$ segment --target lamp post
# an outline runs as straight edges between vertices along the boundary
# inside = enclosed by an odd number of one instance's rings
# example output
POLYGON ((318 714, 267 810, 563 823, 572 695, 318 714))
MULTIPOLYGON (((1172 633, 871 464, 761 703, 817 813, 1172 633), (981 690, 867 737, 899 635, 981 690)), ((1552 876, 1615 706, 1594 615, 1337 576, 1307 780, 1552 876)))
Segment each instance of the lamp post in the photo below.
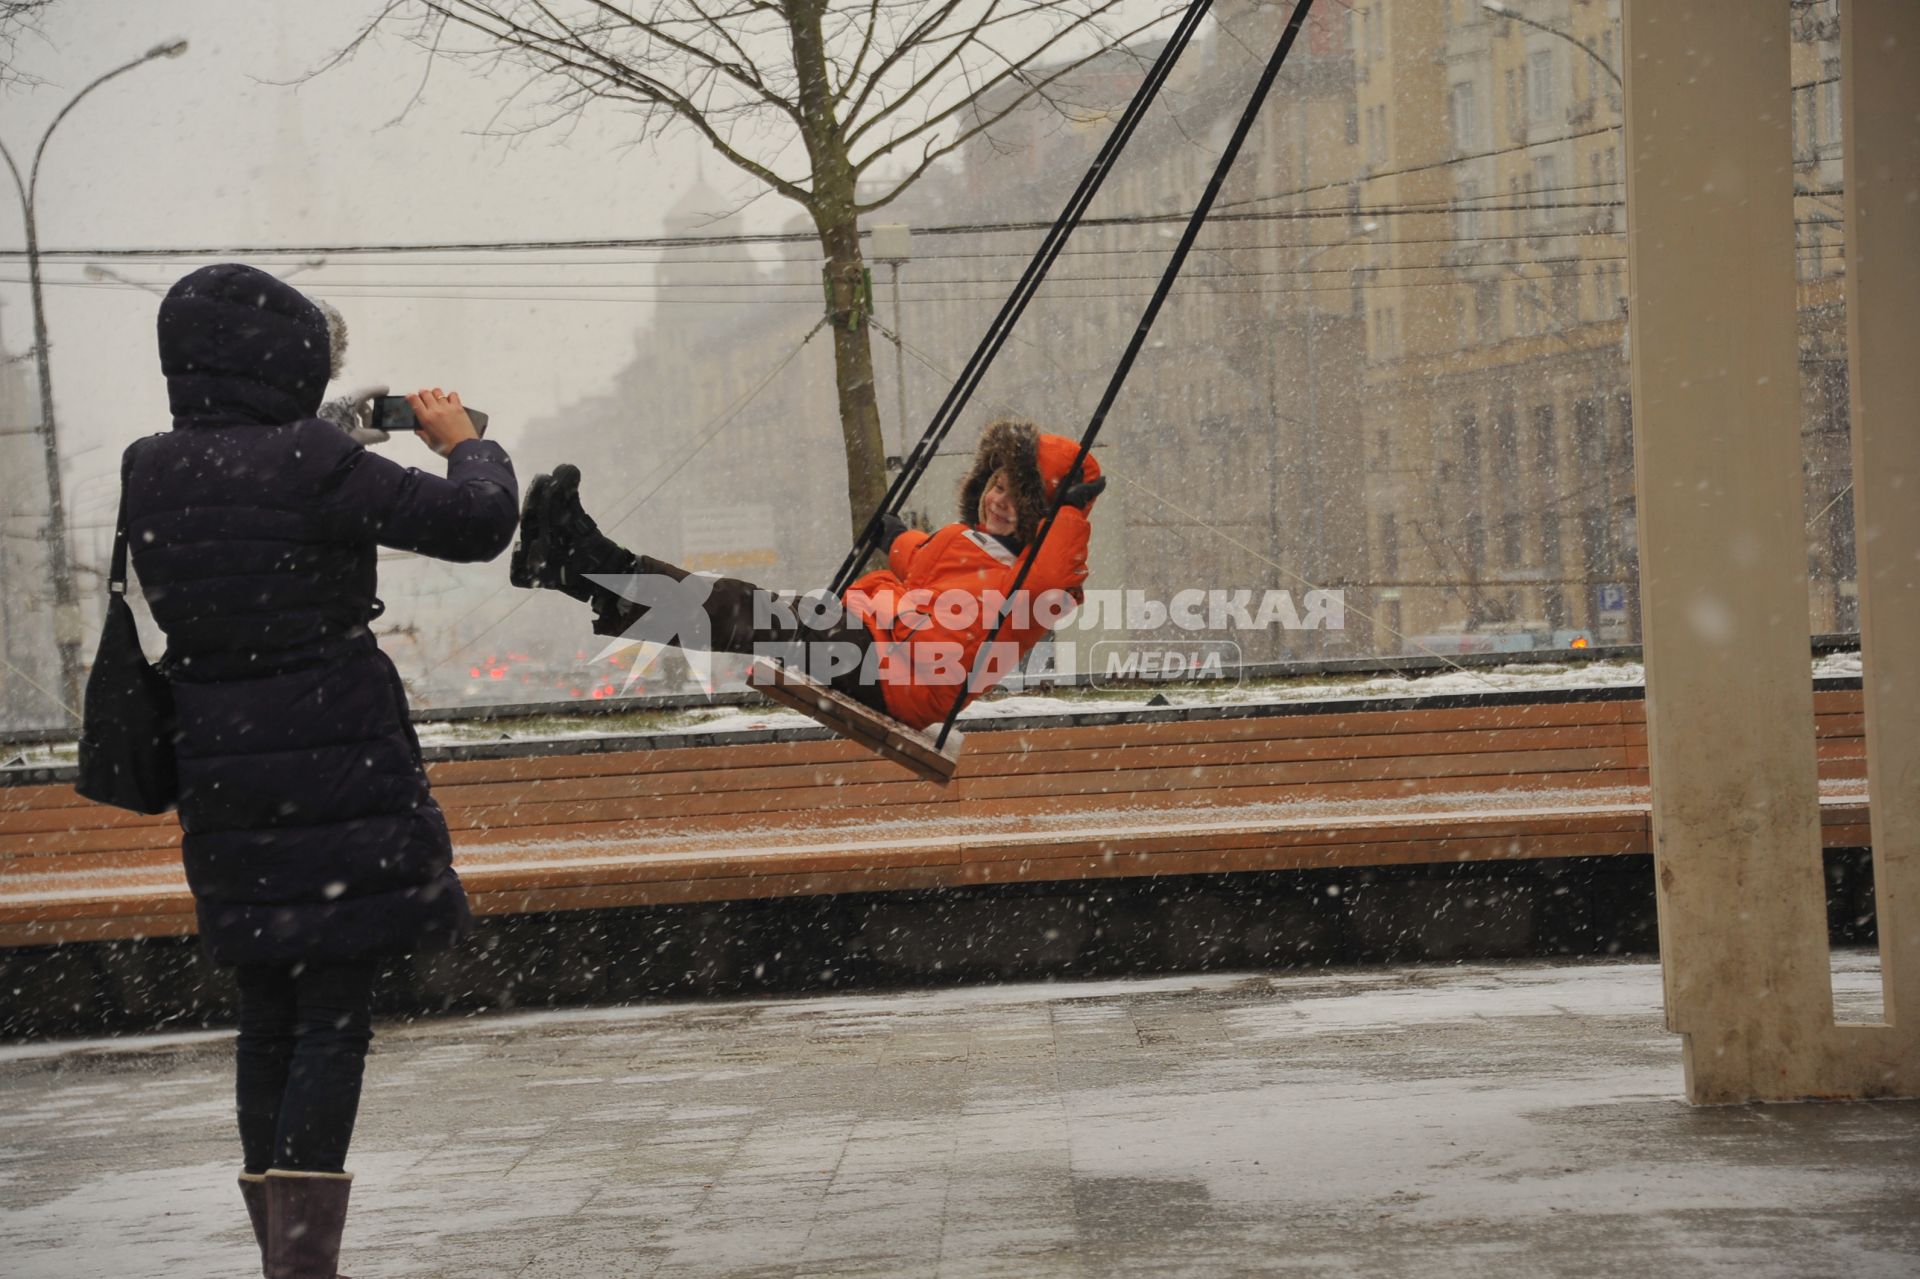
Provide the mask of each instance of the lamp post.
POLYGON ((1540 21, 1522 15, 1501 0, 1481 0, 1481 8, 1494 16, 1517 22, 1563 39, 1578 48, 1602 68, 1623 92, 1624 86, 1621 75, 1592 47, 1569 32, 1540 21))
POLYGON ((886 466, 889 471, 897 469, 903 462, 908 431, 903 317, 900 290, 900 267, 913 256, 911 228, 904 224, 883 224, 872 228, 869 252, 870 259, 890 266, 892 313, 895 329, 896 365, 896 382, 900 439, 899 454, 887 457, 886 466))
MULTIPOLYGON (((1302 437, 1301 496, 1302 520, 1308 572, 1304 575, 1318 586, 1327 564, 1324 540, 1326 521, 1321 499, 1319 470, 1323 456, 1315 362, 1315 336, 1319 312, 1308 286, 1303 333, 1303 377, 1307 398, 1307 419, 1302 437)), ((1369 219, 1345 236, 1298 257, 1293 267, 1295 273, 1305 271, 1312 262, 1331 250, 1364 242, 1378 229, 1378 222, 1369 219)), ((1273 554, 1278 557, 1278 522, 1279 494, 1276 431, 1270 433, 1269 484, 1270 534, 1274 541, 1273 554)))
POLYGON ((4 159, 20 196, 25 232, 37 370, 40 387, 42 441, 49 495, 48 539, 55 598, 54 632, 68 714, 73 717, 81 699, 79 653, 81 626, 67 538, 49 360, 49 347, 43 299, 35 209, 39 168, 49 141, 65 117, 93 90, 123 74, 156 58, 176 58, 187 52, 186 40, 175 40, 155 46, 139 57, 105 73, 86 85, 63 106, 40 139, 25 181, 10 152, 0 143, 0 158, 4 159))

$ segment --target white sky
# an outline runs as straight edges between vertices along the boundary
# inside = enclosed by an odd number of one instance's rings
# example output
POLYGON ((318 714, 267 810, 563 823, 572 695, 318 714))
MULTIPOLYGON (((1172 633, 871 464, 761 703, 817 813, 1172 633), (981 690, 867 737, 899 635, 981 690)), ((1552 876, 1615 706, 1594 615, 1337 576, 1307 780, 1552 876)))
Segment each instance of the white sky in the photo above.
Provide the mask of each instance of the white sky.
MULTIPOLYGON (((177 36, 191 41, 185 57, 147 63, 93 92, 61 125, 45 155, 37 205, 42 248, 537 239, 657 234, 662 211, 693 182, 696 144, 688 137, 634 147, 632 121, 599 113, 568 137, 542 132, 515 146, 479 136, 511 81, 481 79, 441 63, 406 119, 390 126, 419 88, 425 56, 393 36, 312 82, 285 88, 346 41, 376 6, 371 0, 269 5, 252 0, 56 0, 38 37, 23 39, 14 62, 45 85, 0 91, 0 136, 23 168, 58 108, 93 77, 177 36)), ((293 282, 341 306, 353 336, 344 382, 446 385, 494 416, 492 434, 514 449, 526 422, 603 383, 626 359, 651 308, 643 303, 407 300, 328 293, 345 282, 446 281, 453 272, 430 265, 405 268, 337 258, 293 282)), ((54 286, 47 291, 56 403, 76 527, 108 520, 120 445, 169 425, 153 339, 154 296, 131 289, 54 286)), ((16 354, 31 346, 31 321, 23 260, 0 263, 0 343, 16 354)), ((11 182, 0 182, 0 247, 20 249, 25 238, 11 182)), ((186 269, 105 260, 130 277, 165 283, 186 269)), ((757 230, 784 223, 793 206, 767 199, 753 210, 757 230)), ((432 460, 413 440, 388 445, 394 457, 414 465, 432 460)), ((81 281, 82 261, 47 265, 48 280, 81 281)), ((459 273, 479 281, 523 278, 505 266, 459 273)), ((707 180, 721 186, 735 175, 708 160, 707 180)), ((525 272, 551 281, 564 268, 525 272)), ((281 273, 292 263, 261 263, 281 273)))

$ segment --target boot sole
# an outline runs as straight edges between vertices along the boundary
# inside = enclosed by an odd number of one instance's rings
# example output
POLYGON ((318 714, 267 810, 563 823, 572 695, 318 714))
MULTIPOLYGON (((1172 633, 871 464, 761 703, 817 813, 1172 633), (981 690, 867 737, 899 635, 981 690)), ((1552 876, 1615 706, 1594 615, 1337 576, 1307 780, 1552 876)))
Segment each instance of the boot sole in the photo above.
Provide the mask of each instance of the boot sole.
MULTIPOLYGON (((510 559, 509 582, 516 588, 535 589, 549 584, 538 580, 530 564, 537 561, 533 553, 536 548, 544 552, 545 548, 539 545, 544 539, 544 521, 540 517, 555 483, 551 475, 543 474, 535 477, 529 487, 523 506, 520 524, 520 535, 510 559)), ((543 565, 547 557, 543 554, 536 558, 543 565)))

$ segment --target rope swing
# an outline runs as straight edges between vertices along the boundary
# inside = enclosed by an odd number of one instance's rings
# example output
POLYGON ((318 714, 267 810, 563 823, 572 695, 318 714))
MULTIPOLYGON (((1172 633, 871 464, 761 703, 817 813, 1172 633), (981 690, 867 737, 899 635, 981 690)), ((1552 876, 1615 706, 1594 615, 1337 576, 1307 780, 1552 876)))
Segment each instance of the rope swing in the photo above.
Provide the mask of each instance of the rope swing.
MULTIPOLYGON (((958 763, 957 717, 980 677, 982 658, 993 651, 1013 604, 1057 519, 1072 477, 1080 472, 1311 10, 1313 0, 1298 0, 1287 23, 1091 419, 1082 434, 1074 463, 1057 487, 1046 514, 964 682, 960 684, 937 737, 932 740, 801 675, 768 662, 756 662, 753 686, 933 781, 949 781, 958 763)), ((1193 1, 1080 182, 832 580, 831 593, 841 597, 880 545, 887 516, 898 514, 1038 289, 1212 5, 1210 0, 1193 1)))

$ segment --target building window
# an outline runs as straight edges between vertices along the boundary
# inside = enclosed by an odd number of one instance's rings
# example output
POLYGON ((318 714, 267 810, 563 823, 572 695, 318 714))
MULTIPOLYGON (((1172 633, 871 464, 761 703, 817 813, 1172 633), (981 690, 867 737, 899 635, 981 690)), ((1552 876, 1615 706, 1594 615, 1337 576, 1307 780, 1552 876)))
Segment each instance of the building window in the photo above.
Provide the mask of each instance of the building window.
POLYGON ((1554 430, 1554 408, 1550 405, 1539 405, 1532 410, 1534 469, 1542 486, 1550 495, 1557 482, 1557 449, 1554 430))
POLYGON ((1385 163, 1389 152, 1387 136, 1387 108, 1382 105, 1367 108, 1366 131, 1367 164, 1377 167, 1385 163))
POLYGON ((1534 210, 1536 215, 1543 216, 1560 203, 1560 176, 1557 156, 1552 155, 1536 156, 1533 162, 1533 192, 1538 198, 1539 207, 1534 210))
POLYGON ((1540 517, 1540 543, 1542 550, 1542 566, 1548 570, 1548 578, 1558 578, 1563 571, 1562 542, 1558 511, 1549 510, 1540 517))
POLYGON ((1608 447, 1601 402, 1594 399, 1581 399, 1574 404, 1575 444, 1588 479, 1594 478, 1606 468, 1608 447))
POLYGON ((1550 318, 1556 327, 1561 327, 1578 319, 1578 275, 1569 269, 1555 266, 1552 276, 1552 309, 1550 318))
POLYGON ((1520 140, 1526 136, 1526 85, 1524 68, 1508 70, 1505 74, 1505 102, 1509 136, 1510 140, 1520 140))
POLYGON ((1376 358, 1383 359, 1393 358, 1400 354, 1397 325, 1397 309, 1393 307, 1375 307, 1372 313, 1373 317, 1374 339, 1373 346, 1376 358))
POLYGON ((1518 474, 1521 460, 1520 456, 1516 414, 1511 407, 1503 407, 1496 412, 1494 430, 1495 464, 1504 480, 1510 480, 1518 474))
POLYGON ((1590 581, 1604 577, 1610 568, 1610 540, 1608 536, 1607 511, 1603 505, 1590 505, 1582 511, 1580 519, 1582 545, 1581 550, 1584 573, 1590 581))
POLYGON ((1345 117, 1345 142, 1349 145, 1357 145, 1360 140, 1360 132, 1359 113, 1357 103, 1350 101, 1346 104, 1345 117))
POLYGON ((1451 121, 1454 145, 1457 152, 1464 154, 1479 149, 1480 141, 1475 90, 1472 82, 1461 82, 1452 86, 1450 98, 1451 121))
POLYGON ((1479 207, 1480 189, 1478 182, 1463 179, 1459 184, 1456 205, 1456 234, 1463 243, 1477 242, 1480 237, 1479 207))
POLYGON ((1367 57, 1375 61, 1386 57, 1386 19, 1383 6, 1384 0, 1377 0, 1363 11, 1363 29, 1365 33, 1367 57))
POLYGON ((1569 618, 1564 589, 1559 585, 1550 585, 1543 590, 1542 596, 1545 619, 1552 630, 1564 629, 1568 624, 1569 618))
POLYGON ((1824 83, 1820 86, 1819 99, 1820 103, 1819 136, 1823 145, 1833 145, 1841 140, 1841 109, 1840 60, 1829 59, 1824 62, 1823 73, 1824 83))
POLYGON ((1390 512, 1381 514, 1379 528, 1380 562, 1382 573, 1390 579, 1396 577, 1399 572, 1399 542, 1396 516, 1390 512))
POLYGON ((1479 429, 1476 416, 1471 411, 1462 411, 1456 415, 1456 428, 1459 436, 1461 464, 1464 472, 1464 479, 1471 493, 1477 493, 1481 476, 1481 453, 1479 429))
POLYGON ((1555 57, 1550 50, 1538 50, 1529 55, 1526 79, 1529 92, 1529 115, 1532 122, 1542 123, 1551 121, 1555 109, 1556 91, 1553 62, 1555 57))
POLYGON ((1517 514, 1508 514, 1502 518, 1500 528, 1502 563, 1508 567, 1520 567, 1522 563, 1523 517, 1517 514))
POLYGON ((1488 280, 1475 283, 1475 306, 1476 318, 1479 328, 1479 340, 1483 343, 1495 343, 1500 340, 1501 332, 1499 287, 1497 281, 1488 280))

